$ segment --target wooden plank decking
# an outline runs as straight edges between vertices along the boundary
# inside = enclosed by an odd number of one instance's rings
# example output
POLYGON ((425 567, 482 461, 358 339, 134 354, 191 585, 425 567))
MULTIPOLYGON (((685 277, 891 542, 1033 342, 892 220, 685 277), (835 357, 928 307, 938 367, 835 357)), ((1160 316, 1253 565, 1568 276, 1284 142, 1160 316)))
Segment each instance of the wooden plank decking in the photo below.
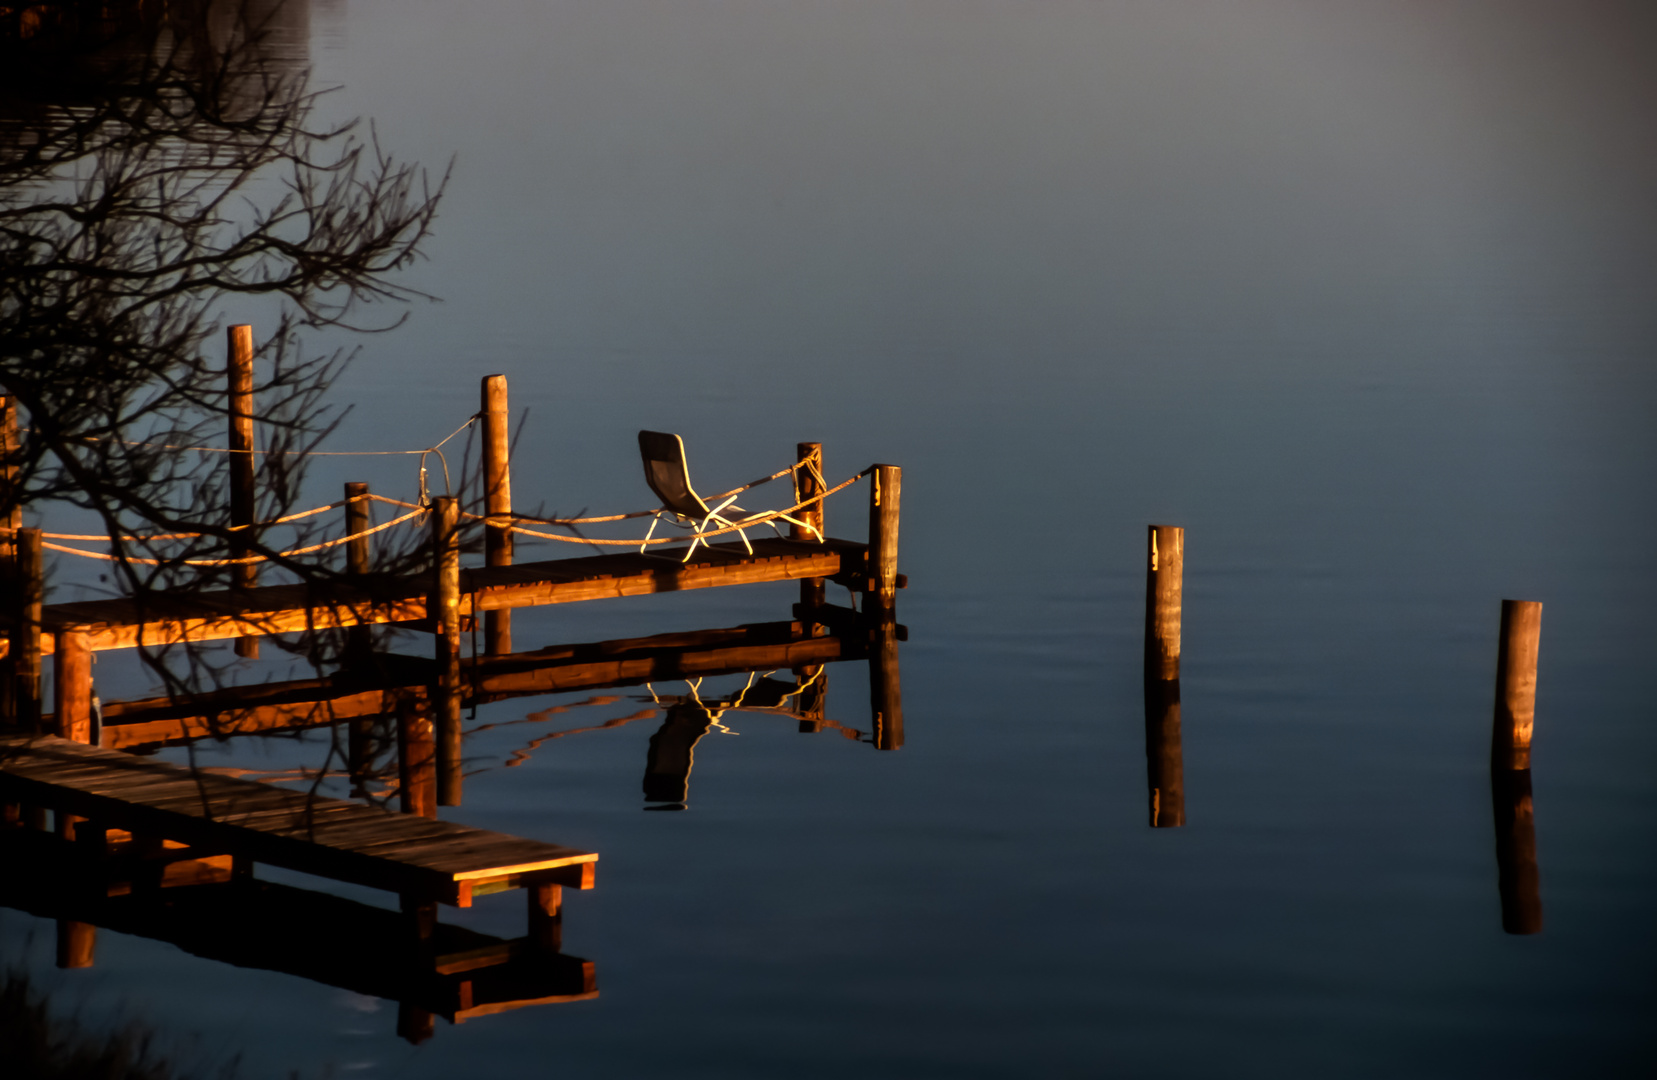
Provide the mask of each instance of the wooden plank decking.
MULTIPOLYGON (((800 623, 790 621, 563 646, 503 656, 479 656, 466 672, 465 707, 516 697, 644 684, 648 682, 750 671, 788 669, 866 657, 867 646, 840 636, 810 636, 800 623)), ((100 745, 113 749, 163 745, 202 737, 246 734, 320 726, 339 720, 389 714, 400 701, 424 699, 437 673, 430 661, 397 656, 376 670, 343 673, 329 678, 298 680, 218 691, 179 705, 164 697, 105 705, 100 745)))
MULTIPOLYGON (((52 651, 51 632, 69 629, 86 632, 91 650, 225 639, 364 624, 415 622, 428 619, 429 575, 397 579, 379 579, 361 588, 342 585, 326 592, 299 584, 153 598, 100 600, 48 605, 44 613, 43 651, 52 651)), ((739 542, 699 548, 690 561, 681 563, 671 547, 664 554, 635 552, 462 570, 461 614, 714 587, 863 573, 867 560, 866 544, 830 538, 826 543, 759 538, 750 556, 739 542)))
POLYGON ((396 892, 415 902, 469 906, 473 893, 544 882, 590 889, 597 854, 384 810, 354 802, 319 798, 266 784, 206 774, 49 736, 0 736, 0 800, 44 807, 85 818, 95 826, 180 842, 201 853, 229 852, 242 859, 396 892))

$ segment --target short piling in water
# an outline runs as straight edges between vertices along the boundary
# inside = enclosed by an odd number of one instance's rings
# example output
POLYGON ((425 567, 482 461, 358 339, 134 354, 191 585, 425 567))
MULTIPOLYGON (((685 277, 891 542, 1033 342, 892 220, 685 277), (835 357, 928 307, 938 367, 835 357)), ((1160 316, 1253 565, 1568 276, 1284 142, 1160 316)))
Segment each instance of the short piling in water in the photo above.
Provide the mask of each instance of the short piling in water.
POLYGON ((461 659, 460 568, 458 498, 445 496, 433 499, 431 511, 435 591, 429 605, 436 641, 437 679, 433 701, 437 740, 438 804, 445 806, 461 805, 462 789, 461 759, 462 755, 461 712, 462 708, 461 659))
MULTIPOLYGON (((229 327, 227 361, 231 525, 238 527, 251 526, 256 520, 256 480, 254 414, 253 334, 251 325, 242 324, 229 327)), ((246 563, 231 567, 233 585, 250 589, 257 584, 258 574, 256 564, 246 563)), ((235 651, 238 656, 257 659, 259 652, 258 637, 247 636, 236 640, 235 651)), ((238 557, 247 553, 245 548, 233 547, 231 552, 238 557)))
MULTIPOLYGON (((505 375, 484 376, 481 387, 482 449, 482 476, 484 485, 486 518, 485 535, 485 562, 490 567, 513 565, 513 535, 511 531, 510 441, 508 385, 505 375)), ((486 613, 484 619, 484 644, 488 655, 505 655, 511 652, 511 610, 493 610, 486 613)))
POLYGON ((528 914, 528 941, 532 949, 549 954, 560 953, 562 946, 562 887, 554 883, 538 883, 526 887, 528 914))
POLYGON ((881 618, 889 618, 895 613, 898 582, 898 554, 902 477, 901 466, 878 464, 872 467, 869 514, 868 570, 869 574, 866 596, 866 608, 881 618))
POLYGON ((1145 747, 1147 766, 1149 805, 1149 824, 1154 828, 1182 827, 1186 821, 1184 816, 1180 681, 1148 678, 1144 681, 1145 697, 1145 747))
POLYGON ((1152 680, 1176 680, 1180 678, 1183 559, 1183 527, 1151 525, 1148 532, 1147 587, 1144 650, 1145 678, 1152 680))
POLYGON ((1491 777, 1499 888, 1503 930, 1510 934, 1525 935, 1540 933, 1543 927, 1536 846, 1531 774, 1528 769, 1493 769, 1491 777))
POLYGON ((1534 722, 1542 603, 1533 601, 1502 600, 1491 756, 1492 769, 1529 770, 1531 763, 1531 745, 1534 722))

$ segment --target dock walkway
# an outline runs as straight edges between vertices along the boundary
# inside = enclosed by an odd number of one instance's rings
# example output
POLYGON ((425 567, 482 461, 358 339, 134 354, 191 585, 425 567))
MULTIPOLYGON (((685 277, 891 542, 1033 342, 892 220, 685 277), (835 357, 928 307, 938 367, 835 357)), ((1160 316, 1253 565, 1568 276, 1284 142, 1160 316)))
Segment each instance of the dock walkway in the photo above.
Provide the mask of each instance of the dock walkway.
POLYGON ((176 841, 198 854, 231 853, 241 864, 261 863, 401 894, 405 908, 440 903, 468 907, 474 895, 531 886, 531 920, 536 921, 536 893, 547 916, 557 917, 556 886, 591 888, 598 854, 380 809, 359 803, 322 798, 257 782, 206 774, 50 736, 0 736, 0 802, 45 808, 86 820, 76 827, 78 837, 114 828, 159 841, 176 841))

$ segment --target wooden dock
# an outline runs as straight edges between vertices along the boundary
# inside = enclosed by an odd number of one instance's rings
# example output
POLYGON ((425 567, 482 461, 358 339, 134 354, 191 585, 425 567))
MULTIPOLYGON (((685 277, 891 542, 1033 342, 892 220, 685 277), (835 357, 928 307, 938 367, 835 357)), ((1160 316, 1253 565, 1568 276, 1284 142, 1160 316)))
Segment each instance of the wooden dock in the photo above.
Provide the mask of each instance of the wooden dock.
POLYGON ((537 921, 537 897, 545 917, 557 918, 558 887, 592 888, 597 854, 380 809, 359 803, 315 797, 265 784, 202 773, 49 736, 0 736, 0 802, 48 809, 86 820, 75 826, 77 837, 117 828, 144 837, 181 843, 192 853, 229 853, 242 865, 261 863, 398 893, 407 908, 439 903, 467 907, 475 895, 520 887, 531 888, 531 924, 537 921))
MULTIPOLYGON (((50 654, 56 634, 71 632, 85 635, 82 647, 93 651, 205 641, 363 625, 398 623, 429 624, 432 618, 433 575, 397 579, 371 578, 359 586, 344 583, 326 590, 313 585, 281 585, 148 598, 99 600, 47 605, 43 611, 41 651, 50 654)), ((460 616, 490 611, 736 585, 818 578, 854 579, 856 588, 867 584, 867 545, 832 538, 824 542, 764 538, 754 540, 752 556, 738 542, 700 547, 687 563, 677 555, 633 552, 460 570, 460 616)))

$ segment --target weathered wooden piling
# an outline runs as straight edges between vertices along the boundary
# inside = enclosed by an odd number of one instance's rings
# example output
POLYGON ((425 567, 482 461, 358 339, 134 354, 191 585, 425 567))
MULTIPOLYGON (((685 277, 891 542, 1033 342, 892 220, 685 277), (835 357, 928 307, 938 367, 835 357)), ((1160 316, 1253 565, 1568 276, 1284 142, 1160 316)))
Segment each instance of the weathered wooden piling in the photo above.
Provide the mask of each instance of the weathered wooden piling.
POLYGON ((1525 935, 1540 933, 1543 927, 1536 848, 1531 774, 1529 769, 1492 769, 1492 797, 1503 930, 1510 934, 1525 935))
POLYGON ((1148 532, 1148 566, 1145 631, 1145 674, 1148 679, 1177 680, 1180 675, 1183 555, 1183 527, 1151 525, 1148 532))
POLYGON ((904 745, 904 733, 897 628, 895 621, 886 619, 871 628, 870 678, 871 706, 874 730, 874 745, 881 750, 898 750, 904 745))
POLYGON ((372 564, 372 536, 358 535, 370 529, 370 492, 368 483, 347 481, 344 485, 346 535, 354 537, 346 544, 347 570, 351 575, 364 576, 370 572, 372 564))
POLYGON ((19 471, 20 444, 16 399, 10 395, 0 395, 0 505, 8 508, 0 522, 0 574, 9 586, 16 553, 16 531, 22 527, 22 505, 17 490, 19 471))
POLYGON ((397 711, 397 727, 399 762, 399 807, 403 813, 435 819, 437 815, 436 782, 436 740, 431 714, 411 699, 399 703, 397 711))
POLYGON ((898 583, 898 552, 902 475, 901 466, 878 464, 872 467, 870 496, 868 557, 870 579, 866 596, 866 608, 888 614, 895 612, 898 583))
POLYGON ((462 798, 461 762, 462 752, 461 712, 462 708, 459 519, 458 500, 450 495, 433 499, 431 511, 435 588, 429 607, 434 622, 438 679, 433 698, 437 739, 438 805, 459 806, 462 798))
MULTIPOLYGON (((819 495, 825 490, 822 480, 822 444, 818 442, 802 442, 797 444, 795 461, 804 463, 795 468, 795 502, 798 503, 819 495)), ((820 501, 802 509, 793 515, 817 530, 816 535, 809 529, 796 524, 790 524, 790 537, 795 540, 810 541, 826 536, 824 503, 820 501)), ((826 603, 826 583, 824 578, 808 578, 800 580, 800 601, 803 608, 808 610, 820 608, 826 603)), ((826 627, 814 625, 817 633, 826 632, 826 627)))
POLYGON ((1533 601, 1502 600, 1491 759, 1493 769, 1530 769, 1530 752, 1534 720, 1542 603, 1533 601))
POLYGON ((11 656, 12 701, 18 726, 26 730, 38 730, 42 717, 42 629, 44 590, 42 534, 38 528, 21 528, 17 533, 15 569, 16 578, 12 596, 14 605, 11 656))
MULTIPOLYGON (((241 527, 251 526, 256 519, 256 480, 254 412, 253 332, 251 325, 242 324, 229 327, 227 360, 231 525, 241 527)), ((232 582, 236 587, 251 588, 257 584, 258 574, 256 563, 245 563, 232 566, 232 582)), ((237 639, 235 646, 236 655, 256 659, 259 654, 258 637, 248 636, 237 639)), ((232 546, 232 554, 239 556, 247 554, 245 547, 232 546)))
POLYGON ((562 947, 562 887, 554 883, 538 883, 526 887, 528 906, 528 940, 532 948, 547 953, 559 953, 562 947))
POLYGON ((87 633, 62 629, 54 634, 54 653, 53 657, 55 710, 55 734, 75 742, 88 743, 92 741, 92 654, 87 633))
MULTIPOLYGON (((513 565, 513 535, 511 531, 510 441, 508 386, 506 376, 497 374, 484 377, 481 384, 482 459, 486 507, 485 547, 486 565, 493 567, 513 565)), ((511 611, 493 610, 486 613, 484 621, 485 650, 490 655, 505 655, 511 652, 511 611)))

